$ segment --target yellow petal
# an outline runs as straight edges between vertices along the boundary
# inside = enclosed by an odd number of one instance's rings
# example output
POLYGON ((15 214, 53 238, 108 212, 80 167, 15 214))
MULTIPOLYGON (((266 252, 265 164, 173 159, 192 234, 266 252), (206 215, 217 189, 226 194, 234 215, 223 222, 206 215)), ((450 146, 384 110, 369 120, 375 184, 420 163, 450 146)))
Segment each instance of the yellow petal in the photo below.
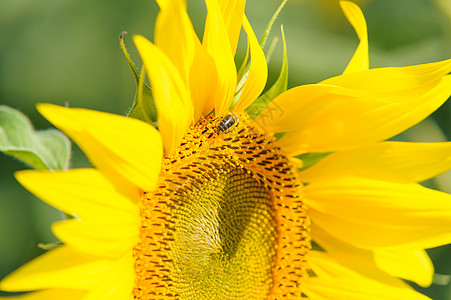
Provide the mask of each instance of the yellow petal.
POLYGON ((422 250, 411 251, 411 250, 381 249, 375 251, 375 260, 379 267, 391 275, 412 281, 423 287, 429 287, 432 283, 434 269, 433 265, 426 251, 422 250))
POLYGON ((426 93, 436 86, 451 70, 451 59, 436 62, 403 67, 398 67, 376 68, 359 72, 354 72, 333 77, 322 81, 321 84, 338 86, 351 89, 362 92, 369 96, 373 95, 375 100, 379 99, 386 101, 391 100, 397 102, 407 101, 416 96, 426 93))
POLYGON ((208 52, 203 45, 197 45, 196 51, 192 68, 190 74, 190 88, 194 109, 194 120, 196 123, 202 115, 207 115, 215 108, 215 99, 218 83, 218 71, 217 73, 215 62, 213 58, 208 52))
POLYGON ((128 195, 121 194, 113 183, 106 179, 101 173, 94 169, 73 169, 69 171, 50 172, 29 170, 17 172, 15 175, 18 181, 26 188, 41 199, 51 205, 69 214, 73 214, 81 218, 93 220, 102 219, 109 219, 134 220, 139 219, 139 211, 135 201, 137 201, 139 195, 136 191, 135 199, 131 199, 128 195))
POLYGON ((76 142, 88 157, 93 165, 109 178, 117 182, 124 181, 147 191, 152 190, 155 186, 160 171, 162 158, 162 147, 160 133, 152 126, 139 120, 122 116, 85 109, 69 108, 48 104, 38 104, 37 108, 42 115, 76 142))
POLYGON ((243 19, 246 0, 218 0, 219 5, 221 10, 228 36, 231 47, 233 57, 235 54, 239 38, 241 27, 241 23, 243 19))
POLYGON ((136 245, 139 239, 138 239, 140 224, 138 214, 134 220, 126 220, 119 218, 105 220, 100 217, 96 220, 81 220, 73 219, 52 224, 52 230, 57 237, 66 244, 80 251, 94 256, 108 258, 117 258, 122 256, 136 245))
POLYGON ((69 246, 60 246, 60 247, 50 251, 34 259, 9 275, 0 282, 0 290, 11 291, 9 292, 27 291, 43 289, 60 288, 89 290, 95 287, 102 277, 108 273, 111 267, 111 261, 88 258, 69 246))
POLYGON ((215 99, 215 115, 223 115, 229 108, 233 99, 237 81, 237 77, 234 59, 226 28, 217 0, 206 0, 208 12, 203 39, 203 44, 206 48, 209 54, 213 57, 216 67, 218 78, 214 99, 215 99))
POLYGON ((445 76, 451 69, 451 60, 441 62, 411 67, 373 69, 365 71, 343 75, 327 80, 320 84, 301 86, 290 90, 273 99, 274 105, 280 109, 277 114, 264 110, 256 121, 264 127, 269 132, 289 132, 279 142, 286 152, 293 154, 299 154, 307 152, 329 152, 367 144, 389 138, 399 133, 421 121, 439 107, 449 97, 451 89, 451 76, 445 76))
POLYGON ((397 300, 401 299, 418 300, 429 300, 431 299, 415 291, 407 285, 403 287, 386 285, 356 274, 342 266, 325 254, 316 251, 312 251, 312 255, 308 258, 314 272, 321 275, 314 277, 307 278, 304 284, 307 296, 312 300, 337 300, 341 299, 354 300, 397 300))
POLYGON ((388 247, 413 250, 430 248, 446 244, 451 240, 451 195, 426 188, 420 185, 412 183, 398 183, 352 177, 347 177, 331 180, 311 183, 305 187, 306 203, 309 208, 309 214, 316 225, 335 237, 354 246, 367 249, 377 249, 388 247))
POLYGON ((430 298, 420 293, 415 291, 409 287, 403 288, 398 288, 377 283, 378 282, 369 281, 363 278, 359 279, 351 278, 352 279, 344 278, 308 278, 305 283, 306 288, 305 288, 308 299, 315 300, 339 300, 343 299, 350 300, 398 300, 402 299, 417 300, 431 300, 430 298))
POLYGON ((189 91, 178 71, 167 55, 145 38, 141 36, 134 36, 134 41, 149 75, 153 95, 156 102, 158 116, 157 117, 158 126, 162 136, 165 152, 169 155, 180 142, 193 120, 193 106, 190 97, 189 91))
POLYGON ((249 45, 250 43, 251 58, 250 69, 243 87, 239 100, 233 110, 239 113, 243 112, 260 94, 263 90, 265 86, 268 72, 265 55, 259 44, 259 43, 246 16, 243 16, 243 27, 247 34, 249 45))
POLYGON ((63 299, 68 300, 78 300, 82 299, 86 295, 85 291, 65 289, 50 289, 41 291, 28 293, 23 295, 10 297, 0 297, 0 299, 9 300, 59 300, 63 299))
POLYGON ((312 167, 301 172, 301 177, 304 182, 308 182, 331 179, 341 176, 354 176, 384 180, 406 182, 420 182, 426 180, 451 169, 451 142, 439 143, 418 143, 396 142, 383 142, 347 150, 341 151, 331 154, 312 167))
POLYGON ((412 250, 383 249, 369 250, 359 248, 338 239, 329 234, 314 224, 312 224, 311 233, 313 240, 332 257, 348 268, 364 276, 388 285, 402 287, 406 284, 396 277, 406 279, 414 282, 422 286, 427 286, 431 283, 434 270, 429 258, 424 251, 412 250))
POLYGON ((129 253, 116 261, 114 263, 109 271, 107 276, 105 276, 95 289, 94 289, 82 300, 132 300, 133 298, 132 292, 133 290, 135 274, 134 273, 134 264, 135 262, 131 250, 129 253))
POLYGON ((159 5, 160 9, 165 9, 167 6, 169 2, 169 0, 156 0, 157 4, 159 5))
POLYGON ((368 40, 367 27, 365 19, 363 14, 359 7, 355 4, 351 2, 347 1, 340 1, 340 5, 346 17, 351 24, 354 28, 360 40, 360 43, 357 49, 347 67, 344 72, 344 74, 349 73, 367 70, 369 68, 368 45, 368 40))
POLYGON ((163 51, 169 58, 177 69, 185 83, 188 86, 190 69, 194 60, 195 50, 195 45, 200 43, 192 25, 186 10, 186 0, 171 0, 160 12, 158 15, 155 27, 155 45, 163 51))
POLYGON ((215 62, 212 57, 205 48, 201 44, 194 30, 186 10, 186 0, 172 0, 160 5, 162 8, 157 20, 155 35, 155 44, 168 56, 183 78, 186 86, 189 87, 194 113, 194 123, 203 115, 206 115, 214 109, 214 102, 218 78, 215 62))

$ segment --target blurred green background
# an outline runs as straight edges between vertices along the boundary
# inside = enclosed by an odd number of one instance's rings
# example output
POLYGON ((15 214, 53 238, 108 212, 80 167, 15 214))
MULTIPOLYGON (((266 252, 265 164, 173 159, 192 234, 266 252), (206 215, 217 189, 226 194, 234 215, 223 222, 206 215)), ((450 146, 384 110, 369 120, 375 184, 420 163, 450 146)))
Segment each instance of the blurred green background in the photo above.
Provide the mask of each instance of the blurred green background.
MULTIPOLYGON (((135 92, 134 81, 119 47, 119 32, 127 30, 126 42, 133 58, 140 65, 139 59, 131 41, 132 34, 142 34, 151 39, 153 35, 153 25, 159 7, 151 0, 117 1, 93 0, 1 0, 0 6, 0 103, 16 108, 27 114, 38 129, 48 128, 50 124, 37 114, 34 104, 38 102, 50 102, 63 105, 67 102, 71 107, 82 107, 122 114, 126 113, 131 104, 135 92)), ((451 58, 451 0, 367 0, 355 2, 361 5, 367 19, 370 43, 370 67, 413 65, 451 58)), ((344 17, 336 0, 290 0, 273 28, 272 37, 280 35, 279 25, 283 23, 288 45, 290 86, 316 82, 341 73, 355 50, 358 40, 353 30, 344 17)), ((13 172, 26 168, 23 164, 0 153, 0 278, 42 252, 35 245, 39 242, 48 243, 56 241, 49 228, 51 223, 62 218, 61 213, 43 203, 27 192, 13 178, 13 172)), ((451 113, 449 102, 426 120, 396 139, 414 141, 450 141, 451 127, 451 113)), ((246 11, 257 35, 261 35, 269 19, 279 4, 279 0, 248 0, 246 11)), ((451 275, 451 246, 444 246, 429 250, 438 274, 451 275)), ((430 288, 420 290, 434 299, 451 299, 451 286, 447 276, 438 276, 430 288)), ((192 0, 188 6, 197 31, 202 31, 205 8, 201 0, 192 0)), ((280 41, 270 63, 270 83, 274 81, 280 68, 282 50, 280 41)), ((451 174, 447 173, 425 184, 451 193, 451 174)), ((90 166, 83 154, 74 145, 72 167, 90 166)))

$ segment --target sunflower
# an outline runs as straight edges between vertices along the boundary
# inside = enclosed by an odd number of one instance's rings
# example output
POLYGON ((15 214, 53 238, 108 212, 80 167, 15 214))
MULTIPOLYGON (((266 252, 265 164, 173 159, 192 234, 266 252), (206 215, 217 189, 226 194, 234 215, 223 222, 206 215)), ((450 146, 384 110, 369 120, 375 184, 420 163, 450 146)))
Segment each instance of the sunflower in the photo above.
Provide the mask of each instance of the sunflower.
POLYGON ((426 287, 432 283, 433 267, 425 249, 451 242, 451 196, 416 184, 451 168, 451 143, 415 143, 384 141, 421 121, 439 107, 451 94, 451 60, 408 67, 369 69, 367 29, 362 12, 352 2, 341 2, 342 9, 359 36, 360 44, 343 74, 315 84, 299 86, 279 94, 272 88, 260 98, 268 77, 265 56, 244 13, 245 1, 205 0, 208 10, 202 42, 195 34, 183 0, 159 0, 160 11, 156 23, 155 44, 140 36, 134 38, 150 81, 157 111, 156 123, 90 110, 38 104, 39 112, 77 143, 95 168, 52 172, 30 170, 18 172, 16 176, 22 185, 43 200, 74 217, 53 224, 52 230, 63 244, 32 261, 5 278, 0 286, 5 291, 33 291, 10 299, 282 299, 429 299, 410 288, 405 279, 426 287), (234 61, 241 26, 247 34, 248 55, 238 73, 234 61))

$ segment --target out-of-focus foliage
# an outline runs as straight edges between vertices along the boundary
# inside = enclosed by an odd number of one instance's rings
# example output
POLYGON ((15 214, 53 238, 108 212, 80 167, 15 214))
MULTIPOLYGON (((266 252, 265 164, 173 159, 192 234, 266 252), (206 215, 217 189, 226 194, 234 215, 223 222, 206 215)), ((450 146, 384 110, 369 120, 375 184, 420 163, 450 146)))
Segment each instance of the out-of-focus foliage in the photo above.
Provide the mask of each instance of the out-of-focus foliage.
MULTIPOLYGON (((82 107, 123 114, 127 113, 132 103, 136 88, 134 80, 119 45, 119 34, 125 30, 130 34, 124 38, 132 57, 139 65, 139 59, 131 41, 131 35, 139 33, 151 38, 158 7, 152 0, 118 1, 96 0, 40 0, 1 0, 0 5, 0 103, 20 110, 30 117, 37 130, 51 127, 34 109, 36 102, 49 102, 77 107, 82 107)), ((341 12, 337 0, 289 0, 274 26, 266 47, 271 46, 274 35, 279 39, 270 63, 268 87, 272 86, 280 71, 283 53, 279 24, 284 24, 288 53, 289 77, 288 86, 317 82, 342 72, 358 44, 357 37, 341 12)), ((371 67, 411 65, 451 58, 451 8, 448 0, 361 0, 355 2, 361 5, 368 23, 371 67)), ((17 183, 13 177, 14 171, 26 168, 24 164, 0 153, 0 278, 43 251, 36 247, 38 242, 48 243, 56 242, 48 227, 52 222, 63 217, 61 213, 37 200, 17 183)), ((424 122, 403 134, 399 139, 414 141, 442 141, 451 139, 451 112, 448 103, 424 122)), ((281 1, 277 0, 248 0, 246 12, 257 35, 261 35, 267 23, 281 1)), ((451 274, 451 246, 429 250, 438 274, 451 274)), ((434 299, 451 299, 451 284, 446 284, 447 276, 436 278, 444 284, 421 290, 434 299)), ((202 0, 188 0, 190 13, 199 33, 206 11, 202 0)), ((451 176, 446 174, 426 184, 451 193, 451 176)), ((81 167, 89 165, 83 154, 75 146, 71 167, 81 167)), ((239 52, 245 54, 245 42, 239 52)))
POLYGON ((19 111, 7 106, 0 105, 0 151, 18 159, 34 169, 45 170, 56 170, 67 169, 69 165, 71 145, 70 140, 62 133, 58 130, 54 129, 35 131, 28 118, 19 111))

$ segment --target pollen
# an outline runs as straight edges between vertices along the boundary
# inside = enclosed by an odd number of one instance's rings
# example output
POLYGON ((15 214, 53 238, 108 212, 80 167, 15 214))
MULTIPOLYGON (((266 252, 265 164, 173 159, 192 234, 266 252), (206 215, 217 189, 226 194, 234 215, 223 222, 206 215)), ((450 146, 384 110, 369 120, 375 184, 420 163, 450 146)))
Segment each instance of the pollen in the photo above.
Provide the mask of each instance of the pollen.
POLYGON ((277 145, 274 138, 262 132, 244 115, 237 115, 238 122, 228 130, 220 130, 222 118, 205 117, 190 129, 173 155, 164 158, 157 189, 143 192, 140 207, 141 224, 140 241, 134 248, 135 274, 134 298, 140 300, 159 299, 290 299, 302 297, 302 281, 307 276, 306 257, 310 247, 309 222, 302 199, 302 187, 295 168, 277 145))

